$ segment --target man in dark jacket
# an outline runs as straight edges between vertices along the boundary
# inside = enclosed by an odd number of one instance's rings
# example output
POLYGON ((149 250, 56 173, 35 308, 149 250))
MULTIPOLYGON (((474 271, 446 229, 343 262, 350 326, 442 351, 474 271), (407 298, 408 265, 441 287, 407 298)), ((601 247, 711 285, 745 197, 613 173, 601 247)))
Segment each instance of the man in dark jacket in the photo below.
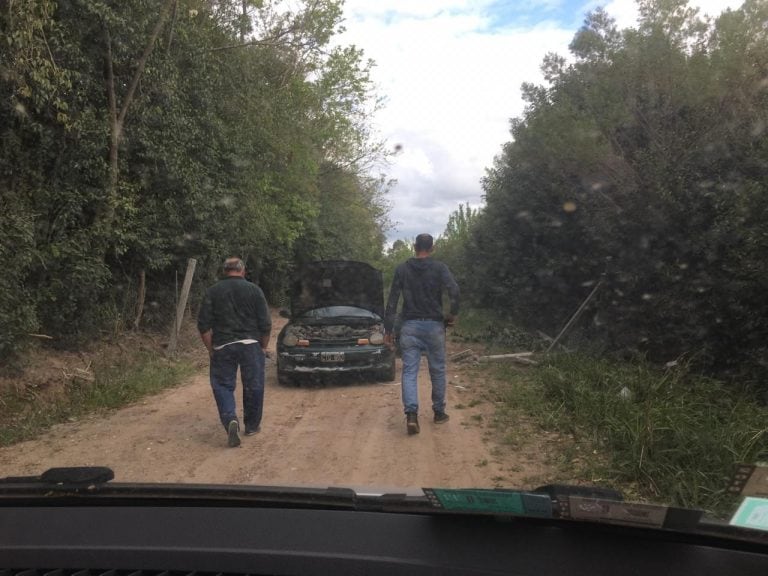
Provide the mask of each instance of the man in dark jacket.
POLYGON ((418 412, 418 391, 417 376, 422 352, 427 356, 432 389, 431 397, 435 423, 439 424, 447 422, 449 418, 445 411, 446 380, 445 339, 445 327, 453 324, 459 309, 459 288, 447 265, 432 259, 433 239, 430 234, 419 234, 416 239, 414 247, 416 256, 401 264, 396 269, 388 299, 385 316, 386 341, 391 345, 394 321, 401 293, 403 297, 402 322, 399 339, 402 355, 402 394, 408 435, 419 433, 418 412), (442 300, 443 290, 447 290, 450 301, 450 313, 444 317, 442 300))
POLYGON ((243 417, 246 436, 258 431, 262 417, 265 379, 265 355, 271 332, 271 319, 268 305, 262 291, 259 287, 245 279, 245 265, 239 258, 228 258, 224 264, 225 278, 208 289, 198 316, 198 329, 210 356, 210 379, 220 418, 228 434, 228 446, 233 447, 240 446, 239 427, 234 393, 238 367, 240 371, 243 389, 243 417))

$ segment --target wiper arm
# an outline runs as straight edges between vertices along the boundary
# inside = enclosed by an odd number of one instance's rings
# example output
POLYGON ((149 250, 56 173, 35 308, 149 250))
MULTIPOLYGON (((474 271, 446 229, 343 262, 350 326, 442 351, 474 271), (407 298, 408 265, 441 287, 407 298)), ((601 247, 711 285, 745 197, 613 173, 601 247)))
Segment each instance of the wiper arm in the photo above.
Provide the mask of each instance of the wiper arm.
POLYGON ((69 503, 74 497, 80 504, 103 505, 144 502, 159 505, 234 505, 277 507, 318 508, 356 510, 366 505, 354 490, 342 488, 315 488, 198 484, 129 483, 110 482, 114 479, 114 472, 109 467, 69 467, 50 469, 38 476, 11 476, 0 479, 0 506, 22 500, 31 504, 69 503))
POLYGON ((37 476, 24 476, 0 478, 0 485, 39 484, 54 486, 78 487, 104 484, 114 479, 114 474, 113 470, 107 467, 70 467, 52 468, 37 476))

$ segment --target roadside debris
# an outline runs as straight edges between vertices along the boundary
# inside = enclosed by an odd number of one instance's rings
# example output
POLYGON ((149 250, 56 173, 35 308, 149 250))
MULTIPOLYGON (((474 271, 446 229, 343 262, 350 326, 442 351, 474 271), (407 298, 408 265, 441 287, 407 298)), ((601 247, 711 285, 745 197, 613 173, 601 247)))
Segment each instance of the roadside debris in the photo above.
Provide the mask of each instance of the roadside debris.
POLYGON ((90 371, 91 365, 90 360, 84 369, 80 368, 74 368, 73 372, 68 372, 66 368, 62 370, 63 377, 69 380, 80 379, 89 382, 95 382, 95 375, 90 371))
POLYGON ((519 364, 528 365, 538 365, 537 361, 532 359, 533 352, 517 352, 519 353, 502 354, 482 356, 478 358, 478 362, 495 362, 508 360, 519 364))
POLYGON ((449 356, 450 362, 465 362, 470 361, 476 364, 484 362, 490 362, 509 361, 524 365, 538 365, 537 361, 531 358, 535 352, 522 352, 481 356, 477 354, 471 349, 467 349, 449 356))
POLYGON ((604 278, 600 278, 600 279, 586 298, 558 334, 551 342, 548 348, 546 349, 545 354, 547 354, 559 343, 561 339, 578 318, 601 286, 603 282, 604 278))
MULTIPOLYGON (((550 336, 542 331, 537 329, 538 336, 543 340, 551 344, 555 342, 555 339, 550 336)), ((556 344, 558 348, 559 348, 566 352, 572 352, 572 350, 564 345, 560 342, 557 342, 556 344)))
POLYGON ((470 359, 475 356, 473 349, 467 349, 456 353, 450 356, 450 361, 455 362, 470 359))

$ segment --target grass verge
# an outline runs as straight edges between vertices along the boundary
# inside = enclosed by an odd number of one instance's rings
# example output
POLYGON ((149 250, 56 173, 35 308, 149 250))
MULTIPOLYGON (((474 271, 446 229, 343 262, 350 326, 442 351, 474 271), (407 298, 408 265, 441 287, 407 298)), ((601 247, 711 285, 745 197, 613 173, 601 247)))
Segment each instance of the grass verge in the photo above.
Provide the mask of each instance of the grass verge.
POLYGON ((519 371, 498 369, 509 388, 502 394, 502 408, 521 408, 537 420, 543 428, 570 434, 581 449, 580 464, 587 476, 608 479, 614 486, 654 502, 701 508, 717 513, 732 510, 734 500, 727 490, 736 464, 764 459, 768 448, 768 408, 759 404, 756 398, 722 382, 690 374, 684 365, 660 369, 645 363, 622 363, 576 354, 551 356, 547 362, 521 376, 519 371))
POLYGON ((93 381, 80 378, 71 378, 43 394, 29 388, 7 390, 0 398, 2 413, 0 417, 0 446, 5 446, 33 438, 53 425, 78 418, 88 414, 99 413, 127 405, 147 395, 153 394, 178 384, 195 370, 191 365, 182 361, 172 361, 154 353, 145 352, 122 357, 117 360, 96 365, 93 370, 93 381))

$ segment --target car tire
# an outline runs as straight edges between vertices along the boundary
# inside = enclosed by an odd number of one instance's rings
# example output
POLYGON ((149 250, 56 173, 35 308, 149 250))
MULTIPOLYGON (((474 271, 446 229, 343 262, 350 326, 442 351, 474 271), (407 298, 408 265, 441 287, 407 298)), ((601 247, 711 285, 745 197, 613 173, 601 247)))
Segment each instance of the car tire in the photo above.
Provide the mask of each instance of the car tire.
POLYGON ((391 361, 391 363, 389 367, 380 371, 378 375, 378 379, 382 381, 389 382, 394 381, 397 375, 396 370, 396 361, 394 355, 391 361))
POLYGON ((287 387, 292 387, 297 385, 295 379, 287 374, 288 373, 283 372, 278 369, 277 373, 278 383, 279 385, 287 387))

